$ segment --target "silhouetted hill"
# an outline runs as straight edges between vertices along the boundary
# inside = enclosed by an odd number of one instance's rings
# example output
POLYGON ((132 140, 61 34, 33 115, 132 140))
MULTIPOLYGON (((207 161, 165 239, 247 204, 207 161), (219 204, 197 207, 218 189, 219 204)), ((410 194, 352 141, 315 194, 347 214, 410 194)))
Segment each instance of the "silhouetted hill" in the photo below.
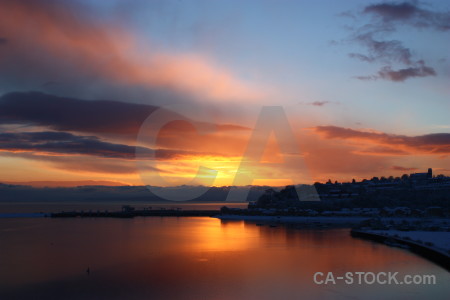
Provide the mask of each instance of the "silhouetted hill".
MULTIPOLYGON (((105 186, 99 185, 95 186, 61 187, 33 187, 24 185, 0 184, 0 201, 5 202, 38 202, 87 201, 135 201, 158 202, 172 202, 161 198, 152 193, 144 186, 105 186)), ((208 191, 199 197, 187 202, 221 202, 226 200, 230 187, 211 187, 208 191)), ((251 186, 248 199, 250 201, 255 201, 270 187, 264 186, 251 186)), ((184 193, 188 190, 196 189, 201 187, 189 186, 180 186, 178 187, 171 187, 170 189, 180 193, 184 193)), ((232 187, 239 189, 243 189, 247 187, 232 187)))

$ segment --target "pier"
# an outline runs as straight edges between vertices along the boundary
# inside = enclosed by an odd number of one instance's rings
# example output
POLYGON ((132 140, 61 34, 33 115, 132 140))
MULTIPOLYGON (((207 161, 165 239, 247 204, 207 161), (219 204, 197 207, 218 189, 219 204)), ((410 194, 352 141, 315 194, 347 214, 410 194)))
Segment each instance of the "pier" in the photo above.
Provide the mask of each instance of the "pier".
POLYGON ((84 218, 84 217, 121 218, 146 217, 195 217, 199 216, 204 217, 210 217, 215 216, 220 214, 220 210, 194 210, 160 209, 156 210, 146 209, 142 210, 126 209, 122 209, 122 211, 109 212, 107 211, 97 211, 95 212, 91 211, 87 212, 83 211, 75 211, 67 212, 51 213, 49 217, 56 218, 74 218, 79 217, 84 218))

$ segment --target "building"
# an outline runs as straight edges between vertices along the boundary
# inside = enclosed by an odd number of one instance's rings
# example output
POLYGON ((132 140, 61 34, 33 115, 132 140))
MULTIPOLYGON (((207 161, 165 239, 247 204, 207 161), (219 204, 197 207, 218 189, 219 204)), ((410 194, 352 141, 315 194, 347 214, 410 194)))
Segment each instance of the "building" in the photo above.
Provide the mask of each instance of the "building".
POLYGON ((432 174, 432 168, 429 168, 427 173, 416 173, 410 174, 410 179, 413 184, 426 184, 428 181, 432 179, 433 175, 432 174))

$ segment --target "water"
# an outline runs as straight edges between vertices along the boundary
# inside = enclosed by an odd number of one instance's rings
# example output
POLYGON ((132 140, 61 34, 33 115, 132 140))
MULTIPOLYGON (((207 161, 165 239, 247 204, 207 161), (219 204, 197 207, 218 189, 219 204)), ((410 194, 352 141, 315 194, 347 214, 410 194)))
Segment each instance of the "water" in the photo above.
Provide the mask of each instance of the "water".
POLYGON ((239 221, 225 222, 212 218, 148 217, 129 219, 93 218, 62 219, 40 218, 16 218, 0 219, 0 299, 22 298, 47 299, 255 299, 450 299, 450 273, 435 264, 404 250, 350 237, 348 229, 307 230, 264 226, 239 221), (313 283, 313 273, 318 272, 333 272, 337 277, 347 272, 365 271, 376 272, 398 272, 402 274, 435 274, 437 285, 397 285, 361 284, 347 285, 343 282, 326 285, 318 285, 313 283), (85 272, 89 266, 90 273, 85 272))

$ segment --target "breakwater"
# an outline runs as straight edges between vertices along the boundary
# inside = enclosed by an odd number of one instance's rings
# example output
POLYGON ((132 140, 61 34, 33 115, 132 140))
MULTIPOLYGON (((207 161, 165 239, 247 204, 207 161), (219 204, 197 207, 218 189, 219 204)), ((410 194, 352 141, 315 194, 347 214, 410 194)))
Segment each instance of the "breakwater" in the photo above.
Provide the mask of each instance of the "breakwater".
POLYGON ((49 217, 56 218, 95 217, 112 218, 122 218, 145 217, 191 217, 200 216, 211 217, 220 214, 220 210, 177 210, 169 209, 167 210, 143 210, 121 211, 112 212, 104 211, 97 211, 95 212, 91 211, 87 212, 83 211, 75 211, 67 212, 51 213, 49 217))

